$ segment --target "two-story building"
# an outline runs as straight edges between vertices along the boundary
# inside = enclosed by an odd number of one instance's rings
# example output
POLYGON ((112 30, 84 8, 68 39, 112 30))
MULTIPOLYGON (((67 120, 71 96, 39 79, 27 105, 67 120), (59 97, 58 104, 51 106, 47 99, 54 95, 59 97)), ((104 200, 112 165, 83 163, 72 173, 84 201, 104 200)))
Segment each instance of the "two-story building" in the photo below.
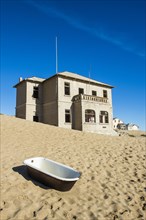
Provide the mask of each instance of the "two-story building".
POLYGON ((20 78, 19 83, 14 86, 16 89, 16 117, 22 118, 27 120, 36 121, 65 128, 75 129, 76 130, 94 132, 106 134, 117 134, 113 130, 113 121, 112 98, 112 90, 113 86, 99 82, 77 74, 65 71, 54 75, 48 79, 44 79, 35 77, 24 79, 20 78))
POLYGON ((115 130, 121 128, 121 129, 125 129, 126 128, 126 124, 120 119, 115 117, 114 119, 113 117, 113 129, 115 130))

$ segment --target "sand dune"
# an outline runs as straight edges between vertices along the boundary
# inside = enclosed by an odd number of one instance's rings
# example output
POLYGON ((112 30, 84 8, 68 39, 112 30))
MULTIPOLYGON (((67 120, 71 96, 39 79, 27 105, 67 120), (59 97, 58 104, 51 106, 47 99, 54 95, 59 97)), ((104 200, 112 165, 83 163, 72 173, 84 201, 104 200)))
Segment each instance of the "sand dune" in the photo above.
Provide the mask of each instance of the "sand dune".
POLYGON ((135 220, 137 219, 144 220, 146 216, 144 216, 146 209, 146 200, 145 196, 146 192, 146 173, 145 175, 146 157, 146 133, 142 132, 137 132, 129 133, 117 137, 100 135, 68 130, 38 123, 27 121, 13 117, 2 115, 0 116, 1 124, 1 203, 0 212, 2 220, 14 219, 15 220, 31 219, 40 220, 72 220, 76 219, 81 220, 135 220), (70 191, 62 192, 48 188, 41 184, 33 180, 28 176, 23 161, 27 158, 34 157, 39 156, 48 158, 70 166, 82 172, 82 176, 73 187, 70 191))

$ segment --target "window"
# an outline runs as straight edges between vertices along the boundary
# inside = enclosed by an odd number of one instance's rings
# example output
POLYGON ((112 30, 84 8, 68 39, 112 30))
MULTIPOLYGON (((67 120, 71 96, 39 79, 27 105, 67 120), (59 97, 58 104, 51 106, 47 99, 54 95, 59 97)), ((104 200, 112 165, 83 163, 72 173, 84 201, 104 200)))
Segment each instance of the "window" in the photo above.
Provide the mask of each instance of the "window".
POLYGON ((34 98, 38 98, 38 87, 34 86, 33 89, 33 96, 34 98))
POLYGON ((109 114, 105 115, 105 123, 109 123, 108 115, 109 114))
POLYGON ((79 94, 84 94, 84 89, 83 88, 79 88, 79 94))
POLYGON ((97 96, 97 92, 96 91, 92 91, 92 96, 97 96))
POLYGON ((65 121, 66 123, 70 123, 71 121, 71 115, 70 110, 65 110, 65 121))
POLYGON ((33 116, 33 121, 38 122, 39 120, 38 116, 34 115, 36 116, 33 116))
POLYGON ((99 118, 100 123, 103 123, 103 115, 100 115, 99 118))
POLYGON ((106 98, 107 98, 107 90, 103 90, 103 97, 106 98))
POLYGON ((66 95, 70 95, 70 83, 65 82, 64 85, 64 94, 66 95))
POLYGON ((92 110, 87 109, 86 111, 85 109, 85 122, 92 122, 92 123, 96 122, 95 117, 95 112, 96 111, 92 110))
POLYGON ((108 112, 106 111, 100 111, 99 120, 100 123, 109 123, 109 121, 108 112))

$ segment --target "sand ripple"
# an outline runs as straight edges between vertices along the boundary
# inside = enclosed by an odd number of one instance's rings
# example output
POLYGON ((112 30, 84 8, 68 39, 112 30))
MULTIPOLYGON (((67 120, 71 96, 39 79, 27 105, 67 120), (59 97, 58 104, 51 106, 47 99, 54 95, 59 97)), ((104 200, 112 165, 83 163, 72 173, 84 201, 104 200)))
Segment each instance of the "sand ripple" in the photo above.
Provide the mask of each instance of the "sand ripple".
POLYGON ((127 135, 115 137, 100 135, 62 129, 38 123, 34 123, 12 117, 1 115, 1 204, 0 211, 2 220, 14 219, 15 220, 48 220, 52 219, 57 220, 118 220, 135 220, 137 219, 144 220, 144 214, 146 210, 146 183, 145 185, 146 175, 145 150, 146 142, 145 133, 138 132, 131 135, 127 135), (22 162, 27 158, 36 156, 42 156, 68 165, 82 172, 81 178, 69 192, 62 192, 50 189, 37 182, 32 180, 27 174, 25 167, 22 162))

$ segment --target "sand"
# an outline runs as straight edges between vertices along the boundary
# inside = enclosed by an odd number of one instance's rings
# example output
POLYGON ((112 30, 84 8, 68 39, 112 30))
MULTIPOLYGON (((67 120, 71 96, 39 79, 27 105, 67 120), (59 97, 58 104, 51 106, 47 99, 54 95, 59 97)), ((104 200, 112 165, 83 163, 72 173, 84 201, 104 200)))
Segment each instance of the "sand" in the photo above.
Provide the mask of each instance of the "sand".
POLYGON ((0 115, 1 125, 1 204, 0 208, 1 220, 9 220, 7 219, 21 220, 25 219, 29 220, 33 219, 38 220, 72 220, 76 219, 81 220, 141 220, 145 219, 144 213, 146 212, 146 200, 145 196, 146 192, 146 173, 145 175, 146 161, 146 133, 140 132, 125 133, 115 137, 109 136, 70 130, 28 121, 10 116, 0 115), (30 178, 27 173, 23 161, 29 157, 42 156, 62 163, 72 167, 82 172, 82 176, 76 183, 70 191, 62 192, 49 188, 30 178))

